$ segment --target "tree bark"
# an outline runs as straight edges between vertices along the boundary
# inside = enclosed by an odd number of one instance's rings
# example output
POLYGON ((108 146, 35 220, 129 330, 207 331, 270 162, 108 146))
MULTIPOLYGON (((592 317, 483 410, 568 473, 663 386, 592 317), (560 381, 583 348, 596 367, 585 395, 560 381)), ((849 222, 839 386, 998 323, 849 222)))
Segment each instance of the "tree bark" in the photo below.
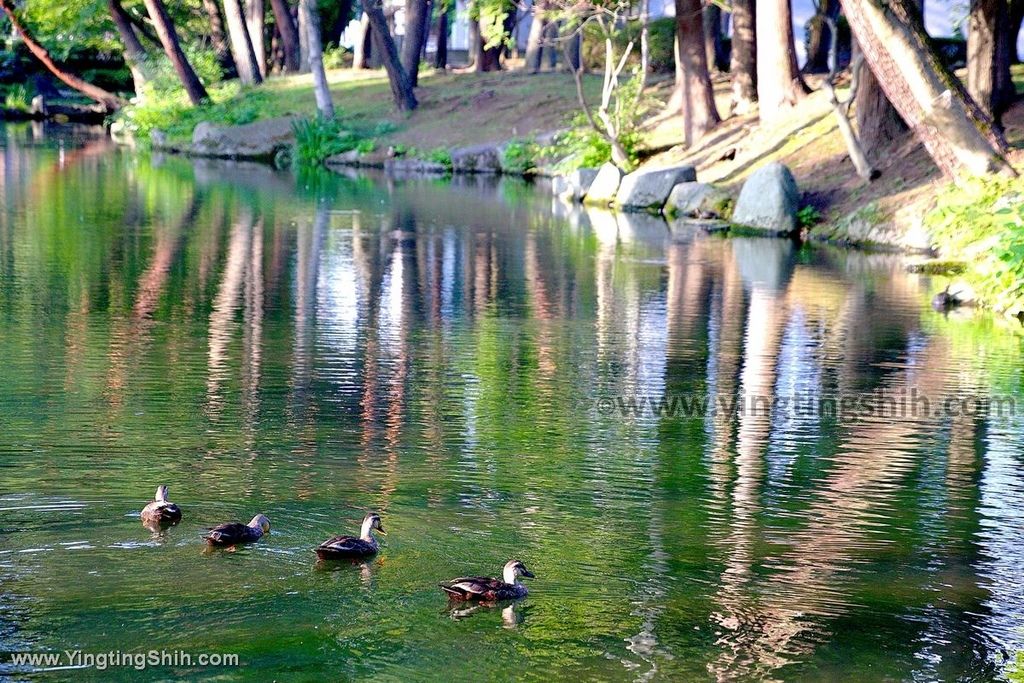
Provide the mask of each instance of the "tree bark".
POLYGON ((641 88, 646 87, 650 70, 650 47, 649 43, 650 9, 650 0, 640 0, 640 22, 641 26, 640 41, 640 66, 641 88))
POLYGON ((920 11, 908 0, 889 0, 883 5, 877 0, 841 0, 842 7, 866 59, 888 98, 921 141, 941 171, 953 179, 995 172, 1015 174, 1005 157, 1006 143, 985 114, 967 94, 958 79, 942 65, 924 30, 920 11))
POLYGON ((708 72, 719 72, 723 66, 724 56, 722 29, 722 10, 718 5, 712 2, 707 2, 704 6, 702 19, 706 60, 708 72))
POLYGON ((83 80, 59 67, 53 60, 45 48, 37 42, 20 21, 15 12, 13 0, 0 0, 0 7, 8 17, 12 27, 18 34, 29 50, 46 68, 65 84, 106 107, 108 111, 115 111, 124 105, 124 101, 116 95, 83 80))
POLYGON ((411 111, 418 105, 412 86, 402 66, 397 49, 390 33, 380 0, 366 0, 365 9, 369 18, 374 44, 374 49, 379 55, 387 73, 396 107, 399 111, 411 111))
POLYGON ((829 60, 829 54, 834 38, 831 34, 828 20, 837 20, 839 13, 839 0, 818 0, 817 10, 809 23, 807 35, 807 60, 803 68, 803 73, 828 73, 830 69, 829 60))
POLYGON ((468 21, 467 38, 467 60, 466 67, 476 70, 477 62, 477 57, 481 50, 481 39, 479 26, 479 22, 470 17, 468 21))
POLYGON ((757 100, 757 59, 755 21, 755 0, 733 0, 732 11, 733 32, 730 65, 731 91, 731 112, 738 115, 749 113, 757 100))
POLYGON ((449 31, 448 20, 448 10, 442 10, 438 18, 437 25, 437 32, 436 49, 434 61, 434 68, 440 70, 444 70, 447 68, 448 54, 448 35, 449 31))
POLYGON ((353 56, 353 69, 365 69, 369 68, 369 59, 372 48, 371 29, 368 16, 364 10, 360 19, 360 24, 359 31, 355 40, 353 56))
POLYGON ((267 74, 267 64, 265 40, 265 7, 264 0, 245 0, 244 6, 247 29, 261 77, 265 78, 267 74))
POLYGON ((229 35, 231 40, 231 50, 237 69, 239 78, 243 84, 258 84, 263 81, 241 5, 241 0, 223 0, 229 35))
POLYGON ((322 57, 321 29, 319 11, 316 6, 316 0, 299 0, 299 10, 304 17, 304 24, 306 29, 309 48, 308 64, 313 78, 315 99, 319 115, 326 119, 334 119, 335 112, 323 64, 322 57))
POLYGON ((410 85, 414 87, 418 84, 418 72, 423 46, 426 41, 425 30, 428 7, 428 0, 405 0, 405 34, 401 51, 401 64, 409 80, 410 85))
POLYGON ((1007 37, 1003 34, 1008 30, 1009 18, 1007 0, 971 0, 968 22, 967 49, 967 89, 976 102, 998 125, 1002 113, 1012 100, 1015 93, 1010 92, 1013 86, 1009 70, 1010 66, 1007 37))
POLYGON ((691 145, 719 123, 720 119, 715 104, 705 48, 703 14, 700 0, 675 0, 676 44, 676 92, 672 100, 680 103, 683 119, 685 144, 691 145))
POLYGON ((868 159, 873 163, 879 162, 895 147, 904 141, 910 133, 909 128, 889 101, 866 61, 862 61, 860 67, 860 81, 855 100, 855 112, 859 139, 863 150, 868 159))
POLYGON ((192 104, 197 105, 208 98, 208 94, 189 62, 181 47, 179 39, 173 24, 168 15, 162 0, 143 0, 165 52, 172 64, 192 104))
POLYGON ((287 0, 271 0, 272 9, 278 32, 280 36, 284 62, 284 70, 290 73, 296 73, 300 71, 300 57, 299 38, 296 24, 292 16, 287 0))
POLYGON ((535 0, 533 5, 530 29, 528 34, 524 65, 525 70, 531 74, 538 73, 541 69, 544 39, 547 25, 545 14, 547 10, 547 0, 535 0))
POLYGON ((146 52, 137 35, 128 16, 119 0, 108 0, 108 8, 123 46, 123 54, 132 76, 136 95, 140 97, 144 96, 144 86, 148 80, 145 70, 146 52))
POLYGON ((210 24, 210 35, 211 43, 225 78, 232 78, 238 75, 237 68, 235 64, 227 37, 225 33, 224 22, 220 7, 217 0, 202 0, 203 7, 210 24))
POLYGON ((790 0, 764 0, 757 6, 756 17, 757 52, 759 116, 762 122, 770 122, 783 115, 809 92, 797 68, 790 0))

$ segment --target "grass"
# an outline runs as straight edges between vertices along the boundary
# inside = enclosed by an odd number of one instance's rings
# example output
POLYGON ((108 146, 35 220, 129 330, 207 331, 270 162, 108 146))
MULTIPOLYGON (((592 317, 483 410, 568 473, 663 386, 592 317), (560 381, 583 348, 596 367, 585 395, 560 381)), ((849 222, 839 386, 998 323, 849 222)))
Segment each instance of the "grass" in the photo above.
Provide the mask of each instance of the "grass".
MULTIPOLYGON (((578 106, 571 76, 563 73, 526 74, 518 72, 480 73, 421 73, 417 93, 421 105, 409 115, 394 112, 389 86, 383 72, 338 69, 327 72, 335 106, 344 112, 346 124, 371 129, 381 122, 390 122, 392 130, 379 138, 378 147, 399 146, 420 149, 448 148, 528 137, 562 128, 578 106)), ((150 129, 160 128, 172 142, 188 141, 196 124, 203 121, 233 125, 288 115, 312 117, 316 111, 310 75, 273 77, 258 88, 242 88, 235 80, 208 87, 212 103, 192 108, 182 94, 153 98, 149 103, 131 108, 122 115, 139 138, 147 140, 150 129)), ((592 102, 600 95, 600 78, 587 75, 584 88, 592 102)))

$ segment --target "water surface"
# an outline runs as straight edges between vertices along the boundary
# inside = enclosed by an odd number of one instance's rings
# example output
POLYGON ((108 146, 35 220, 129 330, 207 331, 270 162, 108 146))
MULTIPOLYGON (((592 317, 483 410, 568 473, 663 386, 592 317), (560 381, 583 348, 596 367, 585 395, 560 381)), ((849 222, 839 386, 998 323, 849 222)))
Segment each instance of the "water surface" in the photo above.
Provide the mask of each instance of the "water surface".
POLYGON ((1024 640, 1024 432, 1018 416, 831 415, 730 410, 692 417, 629 409, 631 399, 807 395, 870 402, 881 391, 918 390, 935 402, 968 395, 1020 396, 1020 338, 984 319, 945 319, 928 309, 929 280, 905 273, 898 258, 762 239, 724 239, 667 229, 660 219, 568 211, 528 184, 484 178, 445 180, 296 175, 252 165, 137 157, 91 135, 36 126, 0 130, 0 677, 29 678, 9 661, 13 651, 238 652, 240 668, 177 667, 73 672, 96 679, 283 680, 346 679, 578 680, 981 680, 999 677, 1024 640), (452 613, 435 583, 464 573, 495 573, 508 558, 521 557, 536 575, 529 598, 511 607, 452 613), (317 567, 311 547, 334 533, 353 532, 365 510, 379 510, 389 533, 379 557, 361 566, 317 567), (267 513, 274 530, 261 544, 235 552, 204 553, 199 534, 207 525, 267 513), (186 514, 181 525, 155 536, 136 517, 158 483, 165 483, 186 514))

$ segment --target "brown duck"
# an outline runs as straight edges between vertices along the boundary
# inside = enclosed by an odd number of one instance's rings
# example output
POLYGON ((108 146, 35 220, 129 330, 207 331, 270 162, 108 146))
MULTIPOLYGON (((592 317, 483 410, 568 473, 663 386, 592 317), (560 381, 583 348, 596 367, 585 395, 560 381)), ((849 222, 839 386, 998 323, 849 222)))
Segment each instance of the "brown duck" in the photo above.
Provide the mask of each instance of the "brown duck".
POLYGON ((211 546, 225 547, 239 544, 257 542, 264 535, 270 531, 270 521, 264 514, 258 514, 247 525, 236 522, 226 523, 211 528, 204 536, 205 541, 211 546))
POLYGON ((370 557, 376 554, 379 549, 379 543, 373 535, 374 530, 386 536, 379 514, 370 512, 363 519, 359 538, 343 535, 334 537, 320 544, 315 550, 319 558, 324 560, 337 559, 356 559, 370 557))
POLYGON ((446 592, 452 600, 470 600, 490 602, 522 598, 528 594, 527 588, 519 581, 519 577, 534 578, 534 574, 528 570, 521 560, 510 560, 504 565, 502 579, 486 577, 461 577, 439 584, 442 590, 446 592))
POLYGON ((165 527, 179 523, 183 515, 179 506, 167 500, 168 490, 167 485, 161 485, 156 489, 155 499, 144 507, 140 515, 143 524, 149 527, 165 527))

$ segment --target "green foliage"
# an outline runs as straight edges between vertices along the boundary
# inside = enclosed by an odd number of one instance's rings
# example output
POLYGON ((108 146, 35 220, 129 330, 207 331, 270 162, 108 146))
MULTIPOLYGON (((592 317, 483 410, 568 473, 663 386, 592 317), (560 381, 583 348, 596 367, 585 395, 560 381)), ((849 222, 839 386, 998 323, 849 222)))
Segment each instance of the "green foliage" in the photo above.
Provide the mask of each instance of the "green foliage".
POLYGON ((989 176, 964 182, 958 186, 951 185, 938 196, 936 206, 925 218, 925 224, 945 255, 966 260, 970 265, 964 276, 984 303, 998 310, 1016 314, 1024 309, 1024 179, 989 176))
POLYGON ((450 151, 445 148, 435 148, 435 149, 428 151, 425 158, 429 161, 442 165, 449 171, 452 169, 452 160, 450 151))
POLYGON ((163 130, 170 139, 190 139, 194 126, 203 120, 219 125, 242 125, 264 117, 274 97, 264 89, 244 90, 237 82, 233 81, 210 91, 213 101, 199 106, 192 106, 183 91, 179 89, 170 92, 153 90, 149 91, 142 101, 121 110, 116 117, 124 123, 126 129, 142 141, 148 140, 150 132, 155 129, 163 130))
POLYGON ((815 206, 807 205, 798 210, 796 217, 798 224, 801 228, 808 228, 814 226, 822 221, 822 216, 819 210, 815 206))
POLYGON ((513 140, 508 143, 503 150, 502 167, 505 172, 525 175, 534 170, 536 158, 539 148, 537 144, 530 140, 513 140))
MULTIPOLYGON (((673 17, 651 20, 648 27, 650 69, 657 73, 672 73, 675 67, 674 55, 675 21, 673 17)), ((604 37, 597 25, 589 24, 584 29, 584 37, 582 49, 582 59, 589 69, 600 72, 604 67, 604 37)), ((640 21, 630 21, 614 33, 613 41, 616 51, 620 54, 632 39, 634 46, 634 50, 629 59, 629 64, 634 67, 639 67, 640 55, 639 49, 641 29, 640 21)))
POLYGON ((30 111, 31 107, 31 101, 34 94, 32 89, 24 84, 21 83, 12 85, 8 88, 4 98, 4 108, 26 112, 30 111))
POLYGON ((298 121, 293 124, 295 135, 297 158, 301 166, 315 166, 321 164, 327 157, 359 149, 368 140, 372 146, 372 141, 362 137, 355 131, 347 127, 338 119, 329 119, 317 117, 298 121))
MULTIPOLYGON (((162 94, 174 92, 181 89, 181 82, 170 61, 163 52, 154 50, 148 53, 144 68, 150 79, 147 85, 147 95, 154 93, 162 94)), ((224 77, 215 53, 211 50, 191 44, 183 44, 183 48, 190 63, 197 75, 204 84, 218 83, 224 77)))
POLYGON ((1024 683, 1024 651, 1018 652, 1015 657, 1008 665, 1005 671, 1007 679, 1010 683, 1024 683))
POLYGON ((323 64, 326 69, 335 69, 342 68, 351 64, 350 60, 346 60, 349 50, 340 46, 332 46, 327 48, 323 52, 323 64))

